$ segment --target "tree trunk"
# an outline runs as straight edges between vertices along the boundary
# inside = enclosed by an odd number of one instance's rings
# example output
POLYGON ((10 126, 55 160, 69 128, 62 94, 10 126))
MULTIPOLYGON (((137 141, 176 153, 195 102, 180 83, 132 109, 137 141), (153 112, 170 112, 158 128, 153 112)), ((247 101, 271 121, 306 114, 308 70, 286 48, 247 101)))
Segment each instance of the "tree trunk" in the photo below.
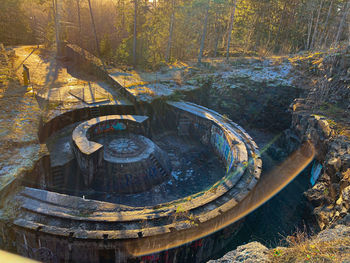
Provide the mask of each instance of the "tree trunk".
POLYGON ((101 58, 100 53, 99 45, 96 29, 95 23, 94 19, 91 5, 91 1, 89 0, 88 0, 89 8, 91 19, 91 21, 93 29, 96 45, 97 53, 99 57, 100 58, 101 58))
POLYGON ((137 14, 138 4, 138 0, 134 0, 134 23, 133 40, 133 64, 135 68, 136 66, 136 54, 137 38, 137 14))
POLYGON ((228 38, 227 43, 226 58, 228 61, 229 57, 230 47, 231 41, 231 37, 233 26, 234 19, 235 15, 237 0, 234 0, 233 4, 232 9, 230 20, 229 28, 227 36, 228 38))
POLYGON ((172 43, 173 29, 175 13, 175 0, 172 0, 172 11, 170 23, 169 32, 169 36, 168 43, 166 51, 166 57, 165 55, 166 62, 169 62, 171 49, 172 43))
POLYGON ((338 44, 340 39, 341 33, 342 33, 344 24, 349 12, 349 8, 350 2, 349 0, 345 5, 343 15, 338 28, 337 34, 335 40, 335 44, 334 42, 335 48, 338 44))
POLYGON ((283 8, 283 9, 280 20, 278 29, 274 39, 274 43, 275 47, 274 46, 275 51, 280 51, 281 47, 281 41, 280 36, 282 25, 285 19, 286 9, 287 5, 287 1, 285 1, 283 8))
POLYGON ((315 42, 316 41, 316 37, 318 29, 320 15, 324 0, 321 0, 320 5, 318 11, 317 17, 315 25, 312 39, 310 48, 314 48, 315 42))
POLYGON ((348 23, 348 46, 350 46, 350 23, 348 23))
POLYGON ((59 31, 58 10, 58 5, 57 1, 59 0, 52 0, 52 6, 55 23, 55 28, 56 46, 56 55, 59 55, 60 52, 59 47, 59 31))
POLYGON ((218 29, 216 25, 216 36, 214 46, 214 57, 217 57, 218 45, 220 34, 219 30, 218 29))
POLYGON ((332 0, 329 7, 326 19, 323 27, 323 31, 324 31, 322 35, 320 40, 319 41, 319 46, 323 47, 322 46, 326 43, 323 43, 324 39, 325 41, 327 29, 328 23, 332 9, 334 1, 335 0, 332 0))
POLYGON ((82 44, 81 26, 81 22, 80 7, 80 0, 76 0, 77 4, 77 8, 78 22, 79 33, 78 34, 79 41, 78 41, 81 48, 83 47, 82 44))
POLYGON ((198 63, 201 63, 205 41, 207 29, 207 25, 209 12, 210 4, 210 0, 208 0, 206 10, 205 18, 204 22, 203 31, 201 39, 200 49, 198 57, 198 63))
POLYGON ((312 4, 311 11, 312 13, 311 18, 309 22, 308 29, 308 33, 306 46, 306 50, 308 50, 310 46, 310 40, 311 36, 312 28, 313 23, 314 15, 313 5, 312 4))

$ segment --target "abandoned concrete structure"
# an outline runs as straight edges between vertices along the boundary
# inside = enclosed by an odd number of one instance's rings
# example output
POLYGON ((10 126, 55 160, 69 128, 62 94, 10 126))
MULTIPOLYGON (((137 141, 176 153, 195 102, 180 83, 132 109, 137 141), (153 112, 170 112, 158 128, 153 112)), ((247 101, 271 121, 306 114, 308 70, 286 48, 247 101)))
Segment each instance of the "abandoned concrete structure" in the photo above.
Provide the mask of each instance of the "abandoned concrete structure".
POLYGON ((152 105, 138 105, 127 100, 120 102, 107 97, 104 101, 71 104, 63 111, 50 112, 43 118, 39 138, 47 150, 32 173, 22 181, 23 189, 16 195, 20 205, 19 215, 13 222, 14 226, 8 235, 8 239, 15 243, 19 254, 47 262, 202 262, 229 242, 239 225, 235 224, 204 238, 198 239, 196 233, 210 224, 220 225, 220 217, 244 199, 257 183, 260 177, 262 165, 258 148, 250 136, 238 125, 210 109, 184 101, 170 101, 152 105), (176 240, 178 245, 167 246, 170 240, 176 240), (188 237, 195 241, 188 243, 188 237))
POLYGON ((111 192, 128 193, 134 193, 144 191, 166 180, 170 173, 170 162, 165 152, 150 140, 142 135, 136 135, 135 133, 145 134, 148 128, 144 123, 148 120, 148 117, 131 115, 112 115, 95 118, 82 123, 74 129, 72 136, 74 146, 73 147, 79 168, 83 175, 85 185, 90 186, 95 176, 100 175, 107 191, 111 192), (107 136, 106 133, 113 133, 107 136))

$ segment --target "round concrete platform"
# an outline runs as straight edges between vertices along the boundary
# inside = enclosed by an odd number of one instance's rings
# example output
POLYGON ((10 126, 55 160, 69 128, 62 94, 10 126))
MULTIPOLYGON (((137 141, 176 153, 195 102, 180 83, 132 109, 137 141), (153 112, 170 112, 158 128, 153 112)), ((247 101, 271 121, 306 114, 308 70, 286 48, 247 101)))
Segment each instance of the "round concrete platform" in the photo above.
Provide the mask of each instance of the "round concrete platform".
POLYGON ((152 141, 145 137, 140 135, 130 134, 121 135, 117 134, 112 134, 98 138, 94 138, 97 142, 105 146, 104 149, 104 160, 114 164, 135 163, 141 161, 141 160, 149 157, 155 150, 156 145, 152 141))
POLYGON ((171 171, 170 162, 167 154, 163 151, 154 143, 149 139, 141 135, 117 133, 118 134, 106 134, 93 139, 104 147, 104 160, 103 165, 104 171, 98 175, 104 177, 98 181, 107 186, 103 190, 110 193, 121 193, 128 194, 146 191, 168 179, 171 171))

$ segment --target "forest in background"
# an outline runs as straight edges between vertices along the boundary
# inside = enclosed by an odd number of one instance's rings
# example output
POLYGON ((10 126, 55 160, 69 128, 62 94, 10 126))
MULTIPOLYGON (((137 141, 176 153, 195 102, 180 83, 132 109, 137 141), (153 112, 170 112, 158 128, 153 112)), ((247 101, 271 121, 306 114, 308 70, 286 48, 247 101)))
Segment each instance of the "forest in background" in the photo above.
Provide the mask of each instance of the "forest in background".
POLYGON ((348 16, 350 9, 350 0, 154 0, 0 0, 0 41, 6 45, 29 44, 43 44, 49 47, 55 45, 56 41, 64 41, 78 45, 90 51, 104 60, 107 64, 122 65, 138 65, 151 68, 166 62, 181 60, 198 59, 199 63, 203 57, 286 54, 307 50, 316 50, 325 49, 350 44, 350 20, 348 16))

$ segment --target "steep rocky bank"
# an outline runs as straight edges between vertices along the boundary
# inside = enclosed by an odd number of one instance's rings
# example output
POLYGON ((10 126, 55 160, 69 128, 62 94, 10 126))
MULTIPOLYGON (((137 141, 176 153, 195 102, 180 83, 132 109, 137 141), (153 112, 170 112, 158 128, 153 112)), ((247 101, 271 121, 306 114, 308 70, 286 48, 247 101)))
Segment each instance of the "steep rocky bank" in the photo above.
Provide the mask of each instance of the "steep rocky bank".
POLYGON ((350 73, 349 69, 350 63, 350 48, 330 54, 326 54, 309 57, 302 65, 306 70, 307 77, 315 83, 310 89, 309 95, 302 99, 296 99, 291 106, 292 118, 293 119, 288 138, 298 138, 300 141, 311 140, 316 147, 317 151, 316 162, 323 166, 318 180, 314 186, 305 193, 305 195, 314 208, 313 212, 316 217, 320 229, 323 229, 334 224, 349 214, 350 202, 350 90, 350 73), (308 67, 311 63, 312 67, 308 67))
POLYGON ((349 84, 350 80, 350 49, 333 54, 314 54, 291 59, 294 67, 298 73, 295 83, 309 90, 302 98, 294 100, 290 107, 291 119, 290 128, 284 131, 284 135, 279 141, 279 145, 284 145, 287 152, 293 151, 304 141, 310 140, 317 150, 314 165, 322 168, 316 182, 304 194, 310 205, 316 224, 314 229, 325 229, 318 234, 309 238, 306 233, 302 234, 304 240, 295 240, 300 238, 301 232, 287 238, 287 242, 292 240, 287 248, 268 249, 260 243, 254 242, 239 247, 235 250, 228 253, 222 258, 210 262, 310 262, 348 262, 350 258, 349 248, 350 200, 350 98, 349 84))
POLYGON ((348 137, 338 133, 333 125, 334 120, 328 117, 314 114, 312 110, 305 104, 305 100, 296 100, 293 106, 293 120, 291 129, 288 131, 288 135, 294 138, 299 138, 300 141, 311 140, 316 147, 317 151, 316 162, 322 165, 323 168, 319 178, 315 185, 305 193, 305 195, 314 208, 313 212, 317 219, 318 226, 323 229, 349 214, 350 195, 350 141, 348 137))
POLYGON ((194 90, 186 93, 186 100, 190 100, 216 110, 224 114, 229 118, 239 123, 246 128, 251 127, 255 129, 260 129, 272 132, 279 132, 290 127, 291 115, 286 110, 293 99, 304 93, 304 89, 293 84, 295 77, 292 65, 287 58, 269 59, 254 59, 250 58, 246 59, 235 60, 224 65, 219 65, 215 65, 215 73, 198 74, 194 69, 184 76, 188 79, 185 84, 198 85, 202 87, 200 90, 194 90))

